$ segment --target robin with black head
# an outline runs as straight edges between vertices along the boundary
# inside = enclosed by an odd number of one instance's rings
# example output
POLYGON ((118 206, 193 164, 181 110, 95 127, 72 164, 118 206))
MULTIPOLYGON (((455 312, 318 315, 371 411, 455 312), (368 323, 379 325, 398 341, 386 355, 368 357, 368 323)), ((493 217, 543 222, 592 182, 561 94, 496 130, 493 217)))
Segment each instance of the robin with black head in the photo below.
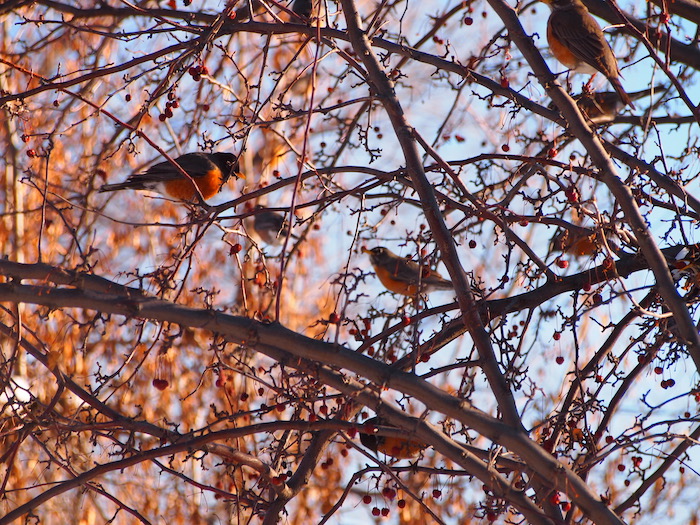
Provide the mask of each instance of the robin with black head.
POLYGON ((103 185, 99 191, 106 192, 125 190, 145 190, 154 191, 178 200, 189 201, 196 201, 198 193, 205 200, 210 198, 217 194, 232 175, 238 178, 245 178, 238 171, 238 160, 234 154, 221 152, 215 153, 187 153, 173 160, 187 173, 190 178, 186 178, 171 162, 166 161, 155 164, 142 173, 136 173, 129 176, 126 181, 120 183, 103 185))

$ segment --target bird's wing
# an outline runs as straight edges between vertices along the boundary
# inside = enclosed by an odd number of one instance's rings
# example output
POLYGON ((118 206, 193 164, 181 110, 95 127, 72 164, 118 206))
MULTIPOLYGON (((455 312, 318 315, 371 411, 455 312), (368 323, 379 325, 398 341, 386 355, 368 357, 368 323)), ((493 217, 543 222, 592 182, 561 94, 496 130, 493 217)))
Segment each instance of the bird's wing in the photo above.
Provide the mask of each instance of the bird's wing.
POLYGON ((607 76, 617 76, 618 70, 616 62, 610 63, 609 57, 613 57, 609 45, 603 35, 602 31, 590 14, 584 13, 582 24, 572 24, 565 13, 561 22, 553 21, 551 27, 553 35, 581 61, 600 71, 607 76))

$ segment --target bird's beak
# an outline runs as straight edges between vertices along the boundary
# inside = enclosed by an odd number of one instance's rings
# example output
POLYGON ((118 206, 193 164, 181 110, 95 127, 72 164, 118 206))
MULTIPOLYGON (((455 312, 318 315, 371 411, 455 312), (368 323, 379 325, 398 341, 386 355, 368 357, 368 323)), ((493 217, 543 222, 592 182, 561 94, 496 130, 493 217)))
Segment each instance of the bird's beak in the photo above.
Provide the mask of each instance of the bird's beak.
POLYGON ((241 179, 246 179, 246 177, 244 173, 240 172, 234 172, 233 174, 236 178, 241 179))
POLYGON ((361 246, 361 252, 363 253, 367 253, 367 254, 371 253, 371 250, 367 249, 364 245, 362 248, 361 246))

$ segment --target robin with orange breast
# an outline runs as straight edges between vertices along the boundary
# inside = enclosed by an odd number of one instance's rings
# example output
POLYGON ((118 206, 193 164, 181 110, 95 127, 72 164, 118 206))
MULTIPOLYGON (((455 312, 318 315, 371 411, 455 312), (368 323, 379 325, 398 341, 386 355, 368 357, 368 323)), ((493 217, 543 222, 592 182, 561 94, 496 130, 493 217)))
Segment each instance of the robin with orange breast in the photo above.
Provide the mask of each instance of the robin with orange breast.
POLYGON ((574 71, 594 75, 599 71, 606 76, 624 104, 635 108, 630 97, 623 88, 619 80, 620 72, 616 58, 606 39, 600 26, 591 15, 581 0, 543 0, 552 9, 547 26, 547 38, 551 52, 555 58, 565 66, 574 71))
POLYGON ((385 247, 376 247, 370 250, 364 247, 361 252, 369 254, 371 263, 381 283, 390 291, 407 296, 414 296, 420 289, 420 293, 429 293, 436 290, 450 290, 454 288, 452 282, 444 278, 437 272, 426 267, 422 267, 417 263, 406 258, 398 256, 385 247))
POLYGON ((100 188, 99 192, 107 192, 125 190, 148 190, 157 192, 175 199, 186 201, 195 201, 199 192, 204 200, 208 199, 217 194, 232 175, 238 178, 245 178, 242 174, 238 173, 238 160, 234 154, 221 152, 215 153, 188 153, 174 159, 175 163, 187 173, 191 179, 186 178, 170 161, 160 162, 148 168, 145 172, 132 174, 124 182, 104 185, 100 188), (194 180, 197 190, 193 184, 194 180))

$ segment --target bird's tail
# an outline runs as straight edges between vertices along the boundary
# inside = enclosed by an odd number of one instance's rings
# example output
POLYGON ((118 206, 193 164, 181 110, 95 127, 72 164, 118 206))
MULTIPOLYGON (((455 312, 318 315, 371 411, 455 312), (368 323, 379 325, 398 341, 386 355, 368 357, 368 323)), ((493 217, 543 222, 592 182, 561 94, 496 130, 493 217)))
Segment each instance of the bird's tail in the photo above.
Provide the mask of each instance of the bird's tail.
POLYGON ((609 78, 611 84, 620 97, 621 100, 632 109, 636 109, 632 101, 632 100, 628 94, 624 89, 621 84, 618 78, 609 78))
POLYGON ((638 100, 645 97, 650 95, 652 93, 657 93, 666 90, 668 87, 662 84, 659 84, 639 91, 628 93, 628 95, 633 101, 638 100))
POLYGON ((132 181, 126 181, 121 183, 111 184, 106 184, 100 187, 98 191, 101 192, 110 192, 122 190, 127 189, 145 189, 132 181))

